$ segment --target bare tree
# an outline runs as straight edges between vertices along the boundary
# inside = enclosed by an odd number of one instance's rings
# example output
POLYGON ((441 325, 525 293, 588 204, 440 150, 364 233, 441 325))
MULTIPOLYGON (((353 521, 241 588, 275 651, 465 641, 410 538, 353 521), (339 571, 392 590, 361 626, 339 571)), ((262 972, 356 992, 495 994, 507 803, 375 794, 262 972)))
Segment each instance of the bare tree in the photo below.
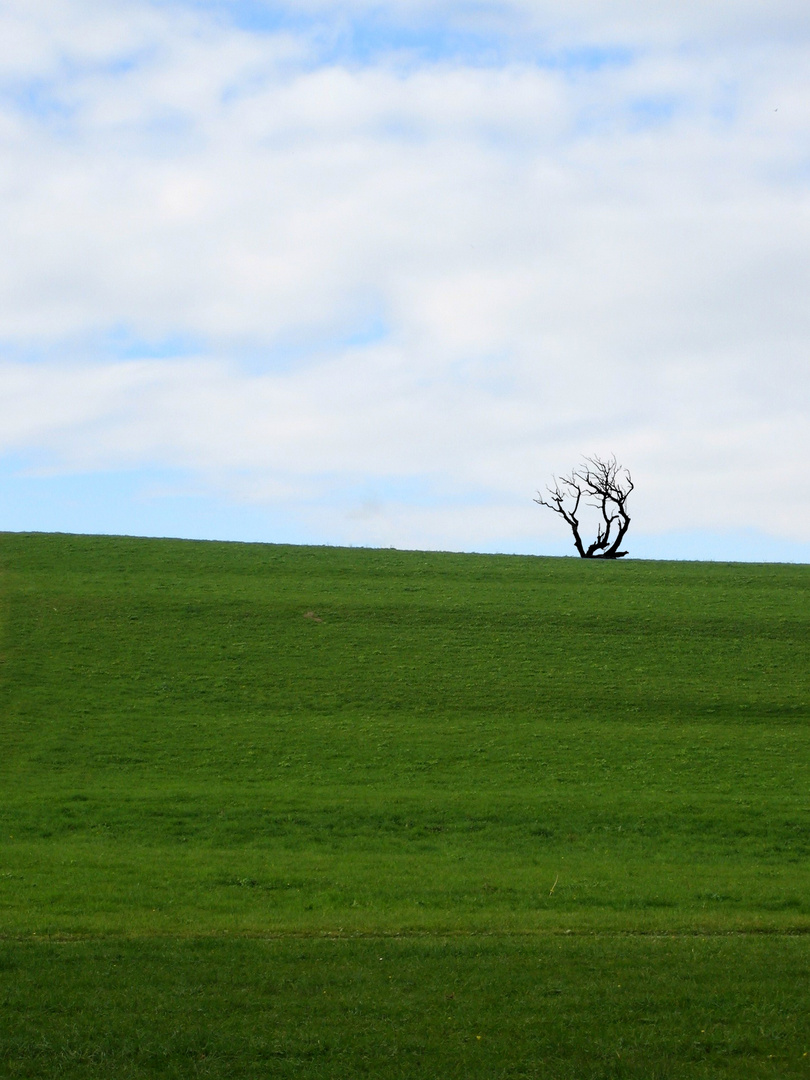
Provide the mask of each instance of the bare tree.
POLYGON ((629 553, 619 549, 631 521, 626 508, 626 502, 634 487, 629 471, 617 463, 615 456, 605 459, 594 456, 585 458, 569 475, 554 479, 554 485, 547 488, 549 498, 544 498, 539 492, 535 502, 552 510, 562 516, 572 530, 576 550, 582 558, 618 559, 629 553), (579 513, 583 502, 599 511, 596 539, 585 548, 581 535, 579 513))

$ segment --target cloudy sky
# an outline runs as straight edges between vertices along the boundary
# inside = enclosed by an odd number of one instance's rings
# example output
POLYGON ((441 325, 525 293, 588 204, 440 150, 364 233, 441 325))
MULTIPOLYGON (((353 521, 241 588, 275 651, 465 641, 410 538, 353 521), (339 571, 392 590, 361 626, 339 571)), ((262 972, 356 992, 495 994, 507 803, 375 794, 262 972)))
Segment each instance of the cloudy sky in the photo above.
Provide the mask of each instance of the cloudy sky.
POLYGON ((810 560, 810 17, 805 0, 335 0, 186 0, 0 0, 0 528, 560 554, 573 550, 560 521, 531 501, 537 489, 588 453, 616 454, 634 473, 630 554, 650 557, 810 560))

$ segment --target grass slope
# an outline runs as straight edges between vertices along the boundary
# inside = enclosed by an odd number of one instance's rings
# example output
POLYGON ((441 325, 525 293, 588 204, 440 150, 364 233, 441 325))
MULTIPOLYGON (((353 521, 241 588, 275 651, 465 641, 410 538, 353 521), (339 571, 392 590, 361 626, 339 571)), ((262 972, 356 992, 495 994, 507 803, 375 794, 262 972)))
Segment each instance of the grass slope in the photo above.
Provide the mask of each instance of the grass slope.
POLYGON ((2 802, 0 809, 0 991, 5 1028, 0 1068, 15 1076, 201 1075, 576 1077, 807 1076, 810 897, 810 634, 810 568, 798 566, 628 563, 83 537, 0 535, 2 802))

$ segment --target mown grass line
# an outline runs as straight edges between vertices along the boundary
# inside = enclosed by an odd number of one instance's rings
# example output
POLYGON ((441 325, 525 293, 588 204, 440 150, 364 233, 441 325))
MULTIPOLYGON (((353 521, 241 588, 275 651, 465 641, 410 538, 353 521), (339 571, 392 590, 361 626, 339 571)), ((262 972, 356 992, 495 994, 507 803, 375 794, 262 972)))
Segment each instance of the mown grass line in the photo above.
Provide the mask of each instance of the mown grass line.
POLYGON ((485 940, 492 939, 527 940, 576 937, 595 940, 616 938, 683 939, 806 937, 810 931, 803 927, 776 928, 762 927, 753 929, 697 929, 677 930, 611 928, 606 930, 577 929, 491 930, 458 929, 450 931, 418 930, 380 932, 376 931, 296 930, 228 933, 189 931, 185 933, 157 931, 127 935, 118 933, 103 934, 53 933, 0 934, 0 941, 37 944, 82 942, 97 943, 115 941, 171 941, 212 940, 230 941, 245 940, 276 942, 303 940, 343 941, 424 940, 452 940, 456 939, 485 940))

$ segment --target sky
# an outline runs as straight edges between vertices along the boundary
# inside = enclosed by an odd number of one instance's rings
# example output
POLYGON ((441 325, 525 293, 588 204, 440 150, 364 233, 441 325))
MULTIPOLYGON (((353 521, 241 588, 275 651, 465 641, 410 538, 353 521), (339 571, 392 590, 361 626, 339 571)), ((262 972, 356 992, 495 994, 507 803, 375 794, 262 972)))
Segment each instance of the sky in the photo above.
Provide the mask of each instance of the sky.
POLYGON ((0 529, 563 555, 574 551, 564 523, 532 499, 589 454, 614 455, 632 472, 630 557, 810 562, 810 15, 805 0, 382 0, 0 0, 0 529))

